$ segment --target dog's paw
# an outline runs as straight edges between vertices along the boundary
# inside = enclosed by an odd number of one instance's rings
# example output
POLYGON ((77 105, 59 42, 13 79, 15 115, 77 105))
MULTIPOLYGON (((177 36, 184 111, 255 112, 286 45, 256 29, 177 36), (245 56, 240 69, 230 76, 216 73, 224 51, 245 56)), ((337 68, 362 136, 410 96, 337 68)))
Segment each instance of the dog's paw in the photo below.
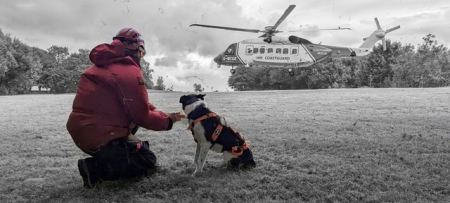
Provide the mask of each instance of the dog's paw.
POLYGON ((221 162, 219 165, 219 168, 227 168, 227 164, 228 166, 227 162, 223 161, 225 162, 221 162))
POLYGON ((192 174, 195 170, 195 168, 185 168, 181 170, 181 173, 184 174, 192 174))

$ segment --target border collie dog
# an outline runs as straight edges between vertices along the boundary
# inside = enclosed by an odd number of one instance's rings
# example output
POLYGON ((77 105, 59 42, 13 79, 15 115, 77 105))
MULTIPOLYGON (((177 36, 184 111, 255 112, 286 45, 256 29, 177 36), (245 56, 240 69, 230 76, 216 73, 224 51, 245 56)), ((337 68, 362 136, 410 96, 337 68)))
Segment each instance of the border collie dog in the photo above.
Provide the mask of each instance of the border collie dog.
POLYGON ((224 118, 216 114, 209 109, 204 101, 205 94, 192 94, 181 96, 179 101, 182 105, 182 108, 189 122, 189 129, 192 133, 197 146, 194 161, 196 168, 192 176, 202 171, 209 150, 223 154, 223 160, 227 168, 242 169, 252 168, 256 166, 252 152, 247 143, 241 135, 230 127, 227 124, 224 118))

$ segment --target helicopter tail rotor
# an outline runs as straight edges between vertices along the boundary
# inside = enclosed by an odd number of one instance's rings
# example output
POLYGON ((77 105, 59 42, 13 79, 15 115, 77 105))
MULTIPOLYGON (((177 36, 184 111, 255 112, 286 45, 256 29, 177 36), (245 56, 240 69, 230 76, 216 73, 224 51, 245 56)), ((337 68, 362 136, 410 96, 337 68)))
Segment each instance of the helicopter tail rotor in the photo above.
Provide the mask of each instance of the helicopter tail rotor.
POLYGON ((396 26, 392 28, 386 30, 386 34, 387 33, 391 32, 400 28, 399 24, 398 26, 396 26))
POLYGON ((368 37, 363 39, 364 41, 364 43, 359 47, 364 48, 371 48, 377 41, 381 39, 382 41, 383 50, 386 51, 387 47, 386 44, 385 35, 390 32, 391 32, 400 28, 400 26, 399 25, 386 30, 386 31, 382 29, 379 22, 377 18, 374 18, 375 22, 377 26, 377 30, 376 30, 368 37))

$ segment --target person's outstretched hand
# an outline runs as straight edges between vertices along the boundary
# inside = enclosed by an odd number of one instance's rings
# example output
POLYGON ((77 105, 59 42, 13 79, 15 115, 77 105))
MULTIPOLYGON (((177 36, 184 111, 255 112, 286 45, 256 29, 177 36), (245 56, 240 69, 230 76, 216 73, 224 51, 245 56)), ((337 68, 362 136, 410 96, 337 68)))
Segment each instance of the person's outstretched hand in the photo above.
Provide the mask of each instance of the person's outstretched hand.
POLYGON ((168 113, 169 117, 172 121, 174 123, 181 120, 181 119, 185 117, 184 115, 180 114, 180 112, 176 112, 174 113, 168 113))

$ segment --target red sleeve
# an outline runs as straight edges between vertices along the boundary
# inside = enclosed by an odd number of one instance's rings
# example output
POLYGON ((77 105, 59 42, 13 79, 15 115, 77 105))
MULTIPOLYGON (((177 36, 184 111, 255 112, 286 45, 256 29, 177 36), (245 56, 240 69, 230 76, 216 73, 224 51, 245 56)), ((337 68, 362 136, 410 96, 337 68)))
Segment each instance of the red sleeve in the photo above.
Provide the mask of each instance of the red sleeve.
POLYGON ((167 113, 157 110, 155 106, 150 103, 149 104, 148 95, 144 82, 145 84, 141 70, 135 66, 122 67, 119 73, 115 75, 118 85, 119 93, 119 97, 121 97, 124 105, 125 110, 129 116, 131 120, 139 126, 156 131, 169 130, 172 128, 172 122, 168 116, 167 113))

